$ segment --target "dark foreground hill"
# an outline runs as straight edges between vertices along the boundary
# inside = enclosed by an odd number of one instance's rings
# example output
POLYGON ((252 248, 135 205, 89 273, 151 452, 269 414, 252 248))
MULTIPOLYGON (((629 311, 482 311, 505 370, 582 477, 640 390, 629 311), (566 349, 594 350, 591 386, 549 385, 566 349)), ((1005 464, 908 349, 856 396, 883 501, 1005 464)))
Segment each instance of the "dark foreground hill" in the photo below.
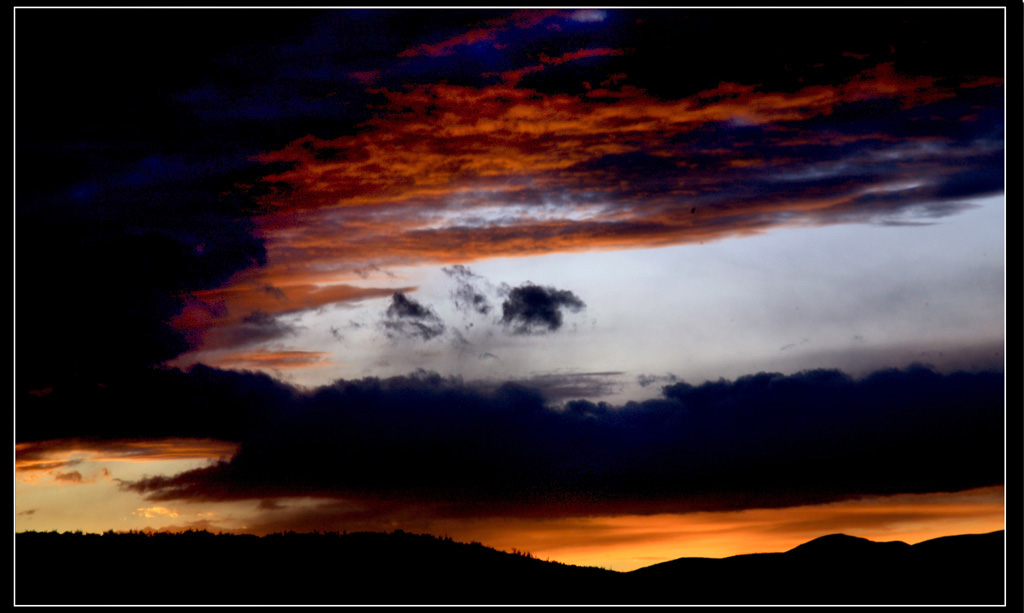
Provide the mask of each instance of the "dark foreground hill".
POLYGON ((16 604, 577 604, 617 603, 656 604, 1002 604, 1004 600, 1004 532, 937 539, 912 546, 904 543, 877 543, 841 534, 822 537, 784 553, 744 555, 721 559, 685 558, 625 573, 538 560, 527 555, 503 553, 483 546, 400 532, 389 534, 280 534, 261 537, 189 532, 177 534, 96 534, 21 533, 16 535, 15 585, 16 604))

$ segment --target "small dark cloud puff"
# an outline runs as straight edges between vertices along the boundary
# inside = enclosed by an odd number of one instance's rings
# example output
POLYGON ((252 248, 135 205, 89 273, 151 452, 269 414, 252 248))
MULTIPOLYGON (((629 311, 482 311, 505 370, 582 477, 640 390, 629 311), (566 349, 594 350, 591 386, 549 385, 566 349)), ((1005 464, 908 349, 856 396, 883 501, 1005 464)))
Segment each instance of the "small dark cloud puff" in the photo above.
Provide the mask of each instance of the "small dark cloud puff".
POLYGON ((441 335, 445 330, 445 325, 432 309, 421 304, 399 292, 395 292, 392 297, 392 301, 385 313, 385 317, 382 323, 389 337, 421 338, 426 341, 441 335))
POLYGON ((543 333, 559 329, 563 323, 562 309, 577 312, 585 308, 585 303, 571 291, 540 286, 528 282, 520 286, 509 289, 507 299, 503 302, 501 323, 513 334, 543 333))
POLYGON ((83 479, 81 473, 77 471, 71 471, 67 472, 58 472, 54 473, 54 479, 60 482, 71 483, 82 483, 83 479))

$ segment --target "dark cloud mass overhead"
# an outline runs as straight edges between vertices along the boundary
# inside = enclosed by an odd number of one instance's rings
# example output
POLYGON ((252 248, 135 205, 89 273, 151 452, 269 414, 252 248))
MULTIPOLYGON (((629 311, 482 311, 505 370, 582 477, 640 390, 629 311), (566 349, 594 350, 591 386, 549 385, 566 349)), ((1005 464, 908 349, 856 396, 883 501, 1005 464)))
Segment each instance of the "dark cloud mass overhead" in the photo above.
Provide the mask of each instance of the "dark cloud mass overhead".
POLYGON ((401 377, 345 380, 304 392, 265 376, 194 367, 191 372, 159 371, 134 384, 48 394, 25 403, 18 425, 26 440, 83 437, 116 439, 170 436, 220 439, 242 443, 232 459, 178 475, 147 478, 123 486, 157 500, 226 500, 298 496, 405 501, 447 505, 452 514, 495 514, 514 508, 546 514, 569 514, 602 508, 636 512, 783 506, 843 499, 856 495, 958 490, 1001 483, 1003 466, 1002 431, 1003 373, 993 372, 939 374, 925 367, 880 371, 856 381, 838 371, 822 370, 786 375, 767 373, 694 385, 681 382, 666 386, 660 398, 618 406, 579 400, 551 409, 540 391, 520 384, 481 387, 426 372, 401 377), (84 403, 102 409, 86 417, 78 409, 84 403), (165 419, 170 407, 179 407, 176 420, 165 419), (144 403, 150 409, 140 416, 136 408, 144 403))
POLYGON ((940 375, 922 367, 901 371, 884 371, 856 381, 836 371, 812 371, 790 376, 768 373, 693 386, 682 382, 665 388, 663 398, 619 407, 582 401, 570 402, 561 410, 548 409, 540 393, 512 383, 485 393, 453 380, 426 373, 407 377, 338 382, 300 398, 299 410, 278 413, 269 425, 276 435, 245 440, 238 455, 228 462, 171 477, 154 477, 127 486, 156 500, 240 498, 305 494, 340 497, 402 499, 469 507, 460 512, 500 513, 511 505, 538 506, 557 515, 549 506, 573 500, 580 506, 622 505, 620 510, 644 510, 646 501, 679 510, 773 506, 837 500, 857 495, 956 490, 1000 483, 1003 451, 995 444, 1002 426, 1002 374, 995 373, 940 375))

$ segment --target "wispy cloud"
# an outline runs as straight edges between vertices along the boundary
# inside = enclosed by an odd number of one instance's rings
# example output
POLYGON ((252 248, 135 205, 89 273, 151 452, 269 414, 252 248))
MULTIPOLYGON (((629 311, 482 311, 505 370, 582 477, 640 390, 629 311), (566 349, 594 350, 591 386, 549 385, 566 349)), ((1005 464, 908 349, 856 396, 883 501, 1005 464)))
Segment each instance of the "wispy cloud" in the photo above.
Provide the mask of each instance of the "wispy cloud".
POLYGON ((266 349, 262 350, 227 354, 212 361, 219 366, 233 368, 253 368, 263 370, 284 370, 322 366, 332 364, 331 353, 310 351, 266 349))
POLYGON ((385 264, 468 261, 484 258, 600 248, 626 248, 711 240, 785 225, 880 220, 906 214, 949 215, 965 207, 964 198, 1000 190, 1001 145, 947 129, 970 99, 960 99, 966 91, 988 97, 997 83, 965 91, 934 78, 900 75, 891 64, 879 64, 840 84, 808 86, 791 92, 766 90, 756 85, 730 83, 678 100, 664 100, 628 84, 592 90, 582 95, 553 94, 507 86, 417 85, 401 91, 380 90, 388 102, 360 134, 325 141, 309 135, 261 158, 267 163, 289 163, 292 169, 264 177, 268 184, 290 186, 265 198, 271 213, 261 219, 273 262, 265 274, 285 277, 341 262, 374 261, 385 264), (346 159, 323 163, 315 153, 325 148, 347 151, 346 159), (880 194, 875 190, 914 178, 918 188, 880 194), (864 120, 881 105, 886 114, 869 124, 864 120))
POLYGON ((544 54, 539 57, 540 63, 535 64, 499 73, 484 73, 484 76, 499 76, 508 85, 516 85, 527 75, 543 71, 548 66, 555 66, 569 62, 598 57, 609 57, 625 55, 626 50, 599 47, 581 49, 565 53, 556 57, 550 57, 544 54))
POLYGON ((492 308, 490 303, 483 291, 477 287, 476 283, 487 282, 481 277, 475 274, 466 266, 459 264, 442 268, 443 272, 455 281, 457 287, 450 292, 457 309, 466 312, 474 312, 481 315, 487 315, 492 308))

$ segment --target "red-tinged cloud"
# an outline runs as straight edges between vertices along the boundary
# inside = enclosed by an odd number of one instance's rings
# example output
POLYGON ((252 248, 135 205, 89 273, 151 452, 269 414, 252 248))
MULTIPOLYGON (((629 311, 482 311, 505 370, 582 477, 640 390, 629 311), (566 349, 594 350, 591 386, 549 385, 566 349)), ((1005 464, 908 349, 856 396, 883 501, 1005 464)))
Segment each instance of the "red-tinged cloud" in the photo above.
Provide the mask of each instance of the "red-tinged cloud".
MULTIPOLYGON (((260 157, 266 163, 290 164, 292 169, 266 176, 267 184, 289 187, 263 199, 269 213, 259 220, 270 250, 268 274, 303 275, 325 266, 368 261, 386 264, 471 261, 480 258, 599 248, 644 247, 706 240, 761 230, 785 223, 824 223, 901 214, 913 209, 935 216, 937 201, 951 199, 944 189, 983 173, 1002 150, 999 143, 961 140, 943 129, 908 131, 907 114, 923 106, 938 110, 957 97, 958 88, 929 77, 900 75, 891 64, 881 64, 837 85, 815 85, 789 92, 767 91, 756 85, 728 83, 680 100, 660 99, 629 85, 590 90, 583 95, 552 94, 504 85, 481 87, 424 84, 399 91, 381 90, 388 103, 361 133, 326 141, 310 135, 260 157), (892 194, 885 205, 870 194, 916 178, 921 189, 892 194), (862 124, 870 117, 876 124, 867 131, 862 124)), ((1001 183, 986 175, 988 192, 1001 189, 1001 183)), ((550 63, 575 59, 571 53, 550 63)))
POLYGON ((526 30, 540 25, 554 18, 573 18, 574 14, 564 11, 548 10, 518 12, 510 16, 488 20, 479 27, 435 43, 425 43, 405 50, 400 53, 398 57, 407 58, 420 56, 439 57, 450 55, 454 53, 461 47, 487 42, 497 46, 497 39, 501 33, 512 30, 526 30))
MULTIPOLYGON (((208 347, 264 342, 292 332, 274 316, 343 301, 389 296, 394 289, 358 288, 338 282, 372 266, 467 263, 478 259, 586 250, 654 247, 748 235, 786 224, 926 222, 969 206, 969 198, 1002 190, 1002 143, 964 125, 998 133, 1000 120, 989 113, 972 122, 959 122, 965 105, 992 95, 1000 83, 976 78, 959 81, 899 73, 893 63, 882 63, 841 82, 776 91, 754 84, 728 82, 680 99, 657 97, 632 85, 621 74, 579 94, 547 93, 507 83, 480 87, 434 84, 375 90, 386 102, 360 132, 331 139, 308 135, 260 156, 261 162, 282 170, 267 175, 261 201, 266 213, 255 221, 268 249, 266 266, 240 277, 246 283, 200 293, 176 321, 180 330, 217 329, 204 340, 208 347), (221 304, 229 315, 216 314, 221 304)), ((592 57, 622 55, 620 50, 597 46, 541 59, 542 68, 592 57)))
POLYGON ((963 82, 958 86, 962 89, 969 89, 979 87, 998 86, 1002 86, 1004 82, 1004 79, 1000 77, 981 77, 976 79, 963 82))
POLYGON ((377 70, 371 70, 367 71, 354 71, 347 74, 349 76, 364 85, 369 85, 377 81, 381 75, 381 71, 377 70))
MULTIPOLYGON (((540 55, 540 63, 513 70, 503 72, 499 75, 506 85, 516 85, 527 75, 544 70, 546 66, 551 65, 556 66, 568 62, 597 57, 604 57, 621 56, 625 54, 624 50, 605 48, 587 48, 572 52, 568 52, 557 57, 552 58, 544 54, 540 55)), ((495 73, 487 73, 483 76, 490 76, 495 73)))

